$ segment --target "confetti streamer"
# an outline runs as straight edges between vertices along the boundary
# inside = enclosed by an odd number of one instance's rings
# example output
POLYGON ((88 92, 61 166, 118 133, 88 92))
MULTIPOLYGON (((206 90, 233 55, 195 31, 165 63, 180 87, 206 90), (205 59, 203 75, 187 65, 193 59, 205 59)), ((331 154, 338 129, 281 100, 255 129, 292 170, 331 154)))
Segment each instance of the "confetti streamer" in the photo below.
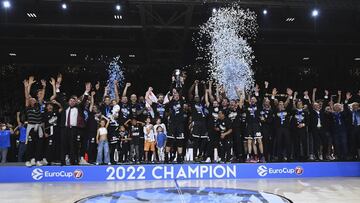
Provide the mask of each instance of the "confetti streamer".
POLYGON ((115 95, 114 82, 117 81, 120 86, 122 84, 124 80, 124 76, 123 72, 122 67, 121 68, 122 63, 120 60, 120 56, 116 56, 118 57, 114 57, 112 61, 110 62, 108 67, 107 69, 108 73, 108 77, 107 84, 109 88, 108 93, 111 99, 115 99, 115 95))
POLYGON ((224 87, 227 97, 232 99, 237 98, 235 88, 245 89, 245 91, 250 91, 254 86, 253 70, 251 68, 254 57, 252 48, 249 44, 248 40, 255 39, 257 33, 258 27, 256 20, 256 14, 249 10, 242 9, 237 5, 232 5, 232 6, 220 8, 213 12, 212 15, 207 22, 200 26, 199 37, 196 43, 199 51, 205 53, 205 57, 209 63, 209 74, 211 78, 224 87))

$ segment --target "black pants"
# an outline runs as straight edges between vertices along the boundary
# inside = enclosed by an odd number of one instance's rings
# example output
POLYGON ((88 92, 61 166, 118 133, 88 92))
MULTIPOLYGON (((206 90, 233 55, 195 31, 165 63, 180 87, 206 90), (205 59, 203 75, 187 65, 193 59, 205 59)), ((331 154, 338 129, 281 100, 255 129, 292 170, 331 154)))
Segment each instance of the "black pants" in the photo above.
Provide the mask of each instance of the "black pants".
POLYGON ((89 137, 87 133, 85 133, 85 129, 79 128, 78 129, 78 135, 80 135, 80 140, 78 140, 79 144, 80 144, 79 148, 80 152, 79 156, 81 157, 85 157, 86 152, 87 154, 89 142, 89 137))
MULTIPOLYGON (((91 163, 92 163, 96 162, 97 154, 97 146, 98 146, 96 142, 96 141, 92 141, 92 137, 89 142, 88 153, 88 162, 91 163)), ((93 139, 95 140, 95 138, 93 139)))
POLYGON ((358 154, 357 150, 360 149, 360 126, 352 126, 350 133, 350 137, 349 138, 350 142, 349 143, 350 153, 352 157, 358 156, 358 154))
POLYGON ((47 158, 46 159, 49 163, 53 161, 55 156, 55 147, 54 138, 53 136, 49 136, 49 137, 44 138, 44 147, 45 157, 43 158, 47 158))
POLYGON ((311 133, 314 143, 314 149, 312 150, 311 148, 309 149, 310 153, 314 152, 320 154, 324 154, 324 155, 328 154, 328 150, 332 143, 332 139, 330 133, 322 128, 316 128, 311 131, 311 133), (322 151, 320 151, 321 149, 322 146, 322 151))
POLYGON ((70 128, 66 127, 65 126, 62 130, 61 135, 61 160, 62 164, 65 164, 65 159, 66 155, 69 155, 70 163, 73 164, 78 163, 78 144, 79 142, 77 140, 78 133, 78 129, 75 127, 70 128))
POLYGON ((115 149, 118 149, 118 143, 109 143, 110 157, 110 162, 113 164, 117 162, 114 160, 115 149))
POLYGON ((219 136, 213 131, 211 131, 209 135, 210 135, 210 140, 208 146, 208 158, 209 156, 211 160, 214 161, 214 149, 217 148, 219 152, 219 136))
POLYGON ((289 157, 291 153, 291 140, 290 136, 289 129, 284 127, 280 127, 275 129, 275 135, 277 142, 277 149, 276 156, 279 157, 289 157))
POLYGON ((228 138, 224 138, 226 139, 220 139, 219 146, 219 156, 221 159, 221 161, 228 162, 230 161, 231 157, 231 151, 232 141, 228 138))
POLYGON ((294 131, 294 137, 293 141, 294 151, 294 158, 297 160, 303 160, 306 156, 307 158, 308 153, 307 149, 308 149, 308 141, 307 135, 306 128, 295 128, 294 131))
POLYGON ((244 148, 243 141, 243 137, 244 137, 240 130, 234 130, 233 134, 232 132, 233 144, 233 152, 236 159, 239 160, 243 158, 244 151, 243 146, 244 148))
POLYGON ((270 156, 272 153, 273 149, 272 136, 272 130, 270 126, 268 125, 263 125, 261 130, 262 132, 262 136, 263 148, 264 158, 265 156, 266 160, 270 160, 270 156))
POLYGON ((126 162, 130 161, 129 160, 130 144, 129 142, 123 142, 121 146, 120 156, 119 161, 123 163, 126 162))
POLYGON ((38 133, 33 130, 32 129, 29 133, 28 142, 26 148, 25 158, 26 161, 30 161, 33 157, 37 161, 41 161, 43 157, 43 152, 42 154, 43 148, 43 138, 39 138, 39 137, 38 133))
POLYGON ((206 152, 206 148, 208 140, 208 138, 206 137, 194 137, 192 138, 193 144, 193 155, 194 159, 196 157, 204 157, 206 152), (199 154, 198 152, 199 150, 199 154))
POLYGON ((61 131, 60 127, 56 126, 54 126, 54 131, 52 136, 53 138, 53 145, 54 149, 53 160, 56 161, 60 161, 61 159, 61 131))

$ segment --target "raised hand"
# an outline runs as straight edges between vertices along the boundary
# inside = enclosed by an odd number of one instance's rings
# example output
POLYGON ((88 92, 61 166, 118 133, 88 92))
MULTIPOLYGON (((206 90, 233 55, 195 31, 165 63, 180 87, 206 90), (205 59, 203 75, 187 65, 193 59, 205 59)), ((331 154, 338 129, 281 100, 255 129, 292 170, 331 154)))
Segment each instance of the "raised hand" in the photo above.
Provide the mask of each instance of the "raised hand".
POLYGON ((346 100, 348 100, 352 98, 352 96, 351 92, 347 92, 346 95, 346 100))
POLYGON ((85 92, 90 92, 91 90, 91 83, 90 82, 86 82, 85 85, 85 92))
POLYGON ((34 81, 34 76, 29 76, 28 82, 30 86, 31 85, 33 84, 37 81, 35 79, 34 81))
POLYGON ((343 94, 342 93, 341 89, 340 91, 339 89, 337 93, 339 94, 337 95, 339 95, 343 94))
POLYGON ((317 88, 313 88, 313 92, 316 92, 317 90, 317 88))
POLYGON ((98 80, 95 86, 95 89, 98 90, 100 89, 100 82, 98 80))
POLYGON ((26 79, 23 81, 24 87, 28 87, 29 85, 29 81, 26 79))
POLYGON ((277 94, 278 93, 276 88, 273 88, 272 93, 273 96, 276 96, 277 94))
POLYGON ((329 91, 328 90, 324 90, 324 92, 326 96, 329 95, 329 91))
POLYGON ((55 79, 51 77, 49 83, 53 86, 57 85, 56 84, 55 79))
POLYGON ((269 84, 269 82, 268 81, 264 81, 265 88, 268 88, 269 84))
POLYGON ((95 91, 92 91, 91 94, 92 98, 96 93, 95 91))
POLYGON ((126 83, 126 87, 130 87, 131 85, 131 83, 126 83))
POLYGON ((289 88, 288 87, 286 91, 288 96, 291 96, 293 94, 293 90, 289 88))
POLYGON ((42 79, 41 82, 41 83, 43 87, 46 87, 46 80, 42 79))

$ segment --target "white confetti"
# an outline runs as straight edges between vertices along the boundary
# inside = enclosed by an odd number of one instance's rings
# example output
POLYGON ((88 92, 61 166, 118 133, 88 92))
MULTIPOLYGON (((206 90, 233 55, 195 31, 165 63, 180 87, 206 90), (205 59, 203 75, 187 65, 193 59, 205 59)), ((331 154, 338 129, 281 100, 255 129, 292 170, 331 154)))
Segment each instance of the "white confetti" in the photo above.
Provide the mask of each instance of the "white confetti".
POLYGON ((256 20, 256 14, 249 10, 242 9, 237 5, 232 5, 234 6, 220 8, 212 13, 212 15, 205 24, 200 27, 200 38, 197 44, 198 50, 206 53, 205 58, 209 61, 210 75, 211 78, 224 87, 227 97, 231 99, 236 98, 236 87, 250 91, 254 85, 253 71, 251 68, 254 57, 252 48, 247 41, 256 37, 258 26, 256 20), (205 40, 210 40, 204 46, 198 44, 204 44, 205 40))
POLYGON ((120 60, 120 56, 116 56, 118 57, 114 57, 112 61, 110 63, 107 69, 108 73, 108 77, 107 84, 109 88, 108 93, 111 99, 115 99, 115 92, 114 85, 114 81, 117 80, 119 85, 121 85, 122 84, 124 80, 124 76, 122 68, 120 65, 122 65, 122 63, 120 60))

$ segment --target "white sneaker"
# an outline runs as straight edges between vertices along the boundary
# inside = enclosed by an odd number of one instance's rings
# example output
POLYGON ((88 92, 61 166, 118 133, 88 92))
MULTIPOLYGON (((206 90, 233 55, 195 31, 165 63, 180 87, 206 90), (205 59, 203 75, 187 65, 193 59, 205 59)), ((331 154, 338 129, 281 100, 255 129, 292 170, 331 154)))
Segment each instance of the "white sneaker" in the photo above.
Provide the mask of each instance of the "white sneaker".
POLYGON ((25 166, 30 167, 33 165, 29 162, 31 161, 26 161, 25 164, 25 166))
POLYGON ((321 153, 319 156, 319 160, 323 161, 323 155, 321 153))
POLYGON ((98 161, 97 163, 96 161, 95 165, 99 165, 98 161))
POLYGON ((65 159, 65 163, 66 165, 70 165, 70 160, 68 155, 66 155, 65 159))
POLYGON ((210 163, 211 161, 210 157, 206 157, 208 158, 204 161, 207 163, 210 163))
POLYGON ((89 164, 82 156, 80 159, 79 165, 89 165, 89 164))
POLYGON ((108 165, 111 165, 111 162, 109 162, 108 165))
POLYGON ((41 162, 42 165, 48 165, 48 162, 45 157, 41 162))
POLYGON ((39 161, 37 161, 36 164, 36 166, 43 166, 43 164, 39 161))
POLYGON ((36 165, 35 158, 33 158, 30 160, 30 164, 33 166, 35 166, 36 165))

